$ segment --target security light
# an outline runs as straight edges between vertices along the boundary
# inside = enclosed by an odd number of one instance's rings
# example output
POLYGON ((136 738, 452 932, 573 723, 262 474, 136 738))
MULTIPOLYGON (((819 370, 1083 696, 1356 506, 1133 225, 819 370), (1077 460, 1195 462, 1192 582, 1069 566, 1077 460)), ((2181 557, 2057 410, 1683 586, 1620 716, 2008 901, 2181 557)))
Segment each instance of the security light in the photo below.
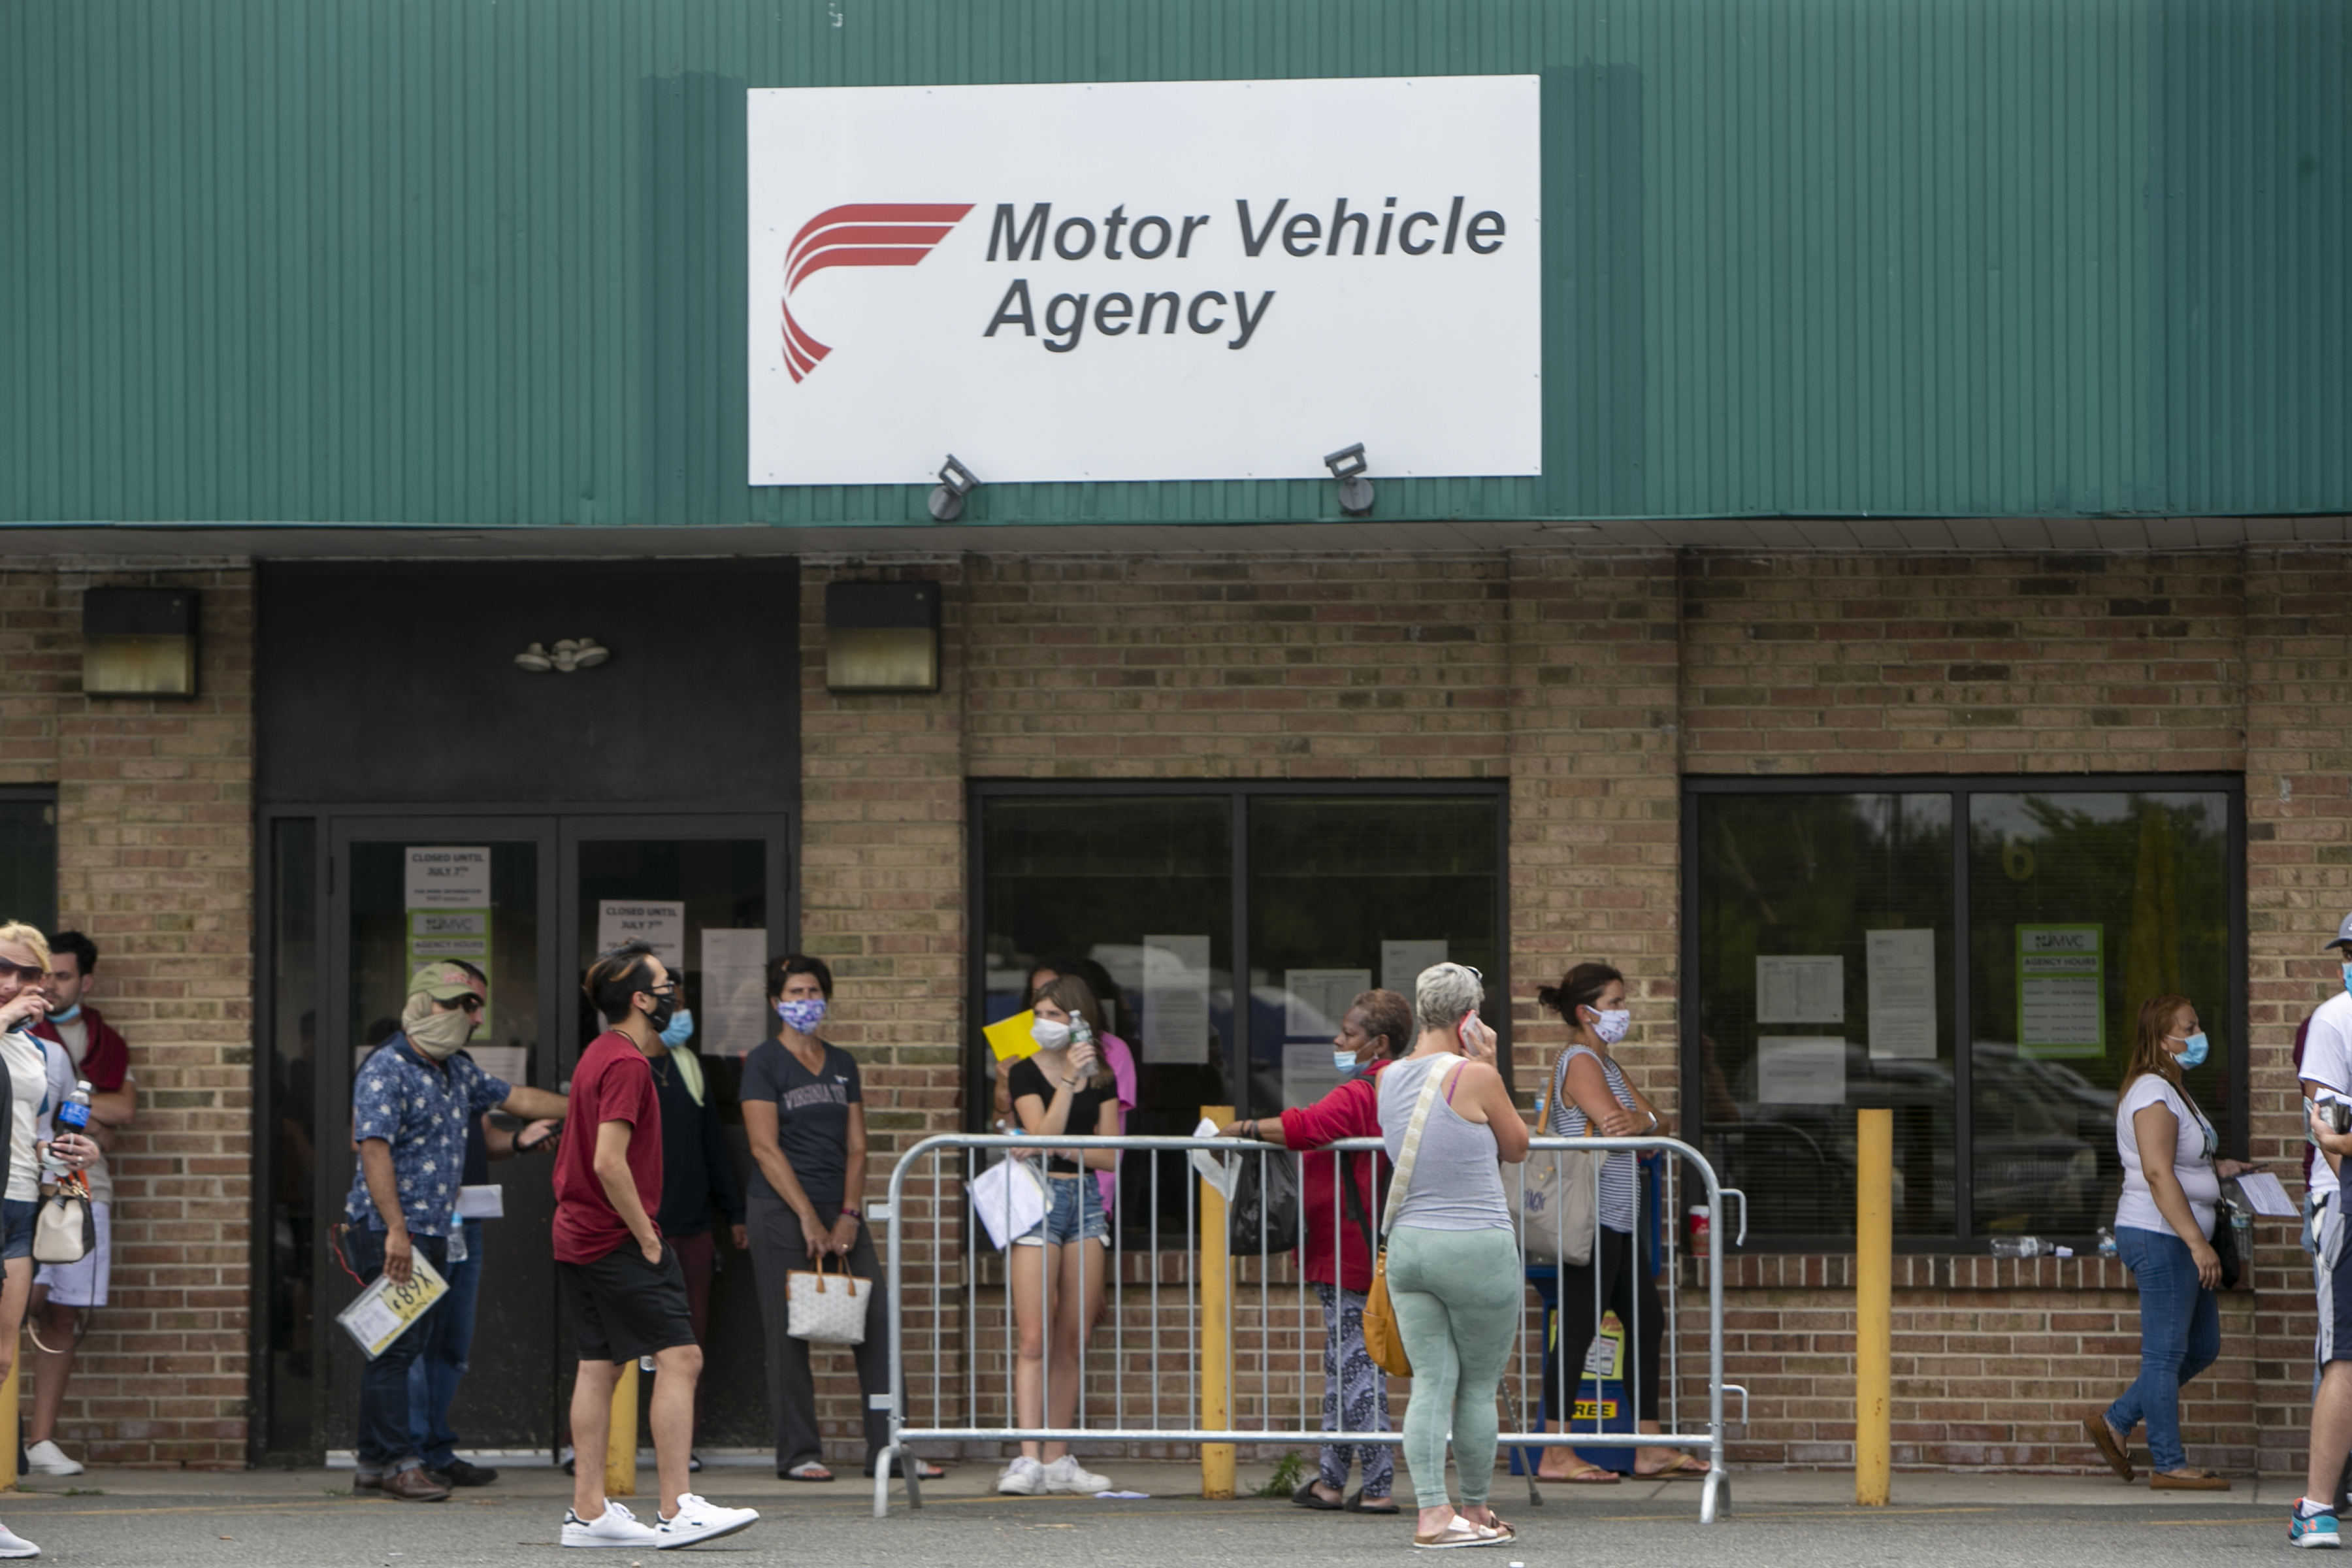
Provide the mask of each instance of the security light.
POLYGON ((1364 443, 1359 442, 1324 457, 1322 460, 1339 484, 1339 497, 1341 510, 1349 516, 1364 516, 1372 510, 1374 503, 1374 487, 1363 477, 1368 468, 1364 443))

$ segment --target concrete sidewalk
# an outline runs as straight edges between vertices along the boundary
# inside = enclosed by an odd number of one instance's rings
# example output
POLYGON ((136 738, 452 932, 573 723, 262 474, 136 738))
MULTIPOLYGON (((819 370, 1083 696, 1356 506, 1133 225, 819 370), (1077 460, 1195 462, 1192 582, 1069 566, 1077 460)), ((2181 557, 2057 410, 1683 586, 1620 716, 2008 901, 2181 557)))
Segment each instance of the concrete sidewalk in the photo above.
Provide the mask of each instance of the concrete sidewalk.
MULTIPOLYGON (((1849 1473, 1736 1472, 1727 1518, 1712 1528, 1696 1524, 1699 1486, 1685 1482, 1543 1488, 1541 1506, 1529 1507, 1524 1478, 1497 1476, 1493 1502, 1520 1530, 1519 1542, 1481 1563, 1545 1568, 1596 1559, 1612 1568, 1686 1568, 1693 1560, 1738 1568, 1867 1568, 1932 1554, 1941 1568, 2210 1568, 2215 1552, 2285 1551, 2285 1509, 2299 1489, 2294 1478, 2241 1479, 2230 1493, 2154 1493, 2105 1478, 1898 1474, 1891 1508, 1854 1509, 1849 1473)), ((1098 1467, 1140 1500, 1003 1497, 993 1493, 994 1465, 965 1462, 925 1489, 925 1509, 908 1510, 898 1485, 889 1519, 871 1519, 871 1486, 852 1469, 830 1486, 777 1481, 764 1468, 718 1467, 695 1479, 717 1501, 761 1509, 763 1521, 743 1535, 694 1550, 736 1563, 886 1568, 932 1563, 965 1568, 1159 1568, 1159 1564, 1231 1568, 1238 1559, 1279 1559, 1286 1568, 1405 1559, 1412 1519, 1313 1512, 1274 1499, 1201 1500, 1198 1466, 1101 1460, 1098 1467)), ((0 1497, 0 1520, 43 1547, 46 1560, 89 1565, 382 1568, 551 1561, 570 1481, 559 1470, 508 1469, 495 1486, 461 1492, 449 1504, 411 1505, 351 1494, 349 1471, 97 1471, 68 1481, 34 1477, 32 1489, 0 1497)), ((654 1514, 650 1468, 632 1506, 642 1519, 654 1514)), ((1265 1484, 1270 1465, 1244 1465, 1244 1489, 1265 1484)))

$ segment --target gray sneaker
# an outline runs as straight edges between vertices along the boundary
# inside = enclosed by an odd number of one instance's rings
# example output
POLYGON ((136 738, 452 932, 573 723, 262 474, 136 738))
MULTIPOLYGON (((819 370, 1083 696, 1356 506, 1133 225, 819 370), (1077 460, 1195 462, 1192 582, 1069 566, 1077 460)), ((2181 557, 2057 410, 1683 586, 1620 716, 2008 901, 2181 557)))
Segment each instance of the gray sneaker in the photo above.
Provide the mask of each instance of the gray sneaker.
POLYGON ((1022 1457, 1014 1459, 1002 1474, 996 1487, 997 1491, 1002 1494, 1028 1496, 1039 1494, 1052 1489, 1047 1484, 1046 1468, 1034 1459, 1022 1457))

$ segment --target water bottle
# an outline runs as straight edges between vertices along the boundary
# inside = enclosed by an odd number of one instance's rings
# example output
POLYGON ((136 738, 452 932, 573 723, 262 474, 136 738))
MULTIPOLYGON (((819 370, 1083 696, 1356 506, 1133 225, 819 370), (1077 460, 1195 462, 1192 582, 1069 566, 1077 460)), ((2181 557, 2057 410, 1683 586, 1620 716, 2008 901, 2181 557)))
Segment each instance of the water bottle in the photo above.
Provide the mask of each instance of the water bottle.
POLYGON ((469 1250, 465 1220, 453 1211, 446 1237, 446 1260, 452 1265, 468 1260, 469 1250))
POLYGON ((91 1114, 92 1089, 89 1080, 78 1080, 74 1089, 55 1114, 54 1121, 58 1128, 86 1136, 91 1114))
POLYGON ((2236 1249, 2236 1255, 2242 1269, 2251 1265, 2252 1258, 2252 1214, 2232 1199, 2227 1203, 2236 1249))
POLYGON ((1990 1254, 1997 1258, 2029 1258, 2051 1254, 2052 1247, 2034 1236, 2021 1237, 1996 1237, 1990 1239, 1990 1254))
POLYGON ((2097 1253, 2104 1258, 2116 1258, 2118 1254, 2117 1243, 2113 1228, 2109 1226, 2100 1226, 2097 1232, 2098 1241, 2097 1253))

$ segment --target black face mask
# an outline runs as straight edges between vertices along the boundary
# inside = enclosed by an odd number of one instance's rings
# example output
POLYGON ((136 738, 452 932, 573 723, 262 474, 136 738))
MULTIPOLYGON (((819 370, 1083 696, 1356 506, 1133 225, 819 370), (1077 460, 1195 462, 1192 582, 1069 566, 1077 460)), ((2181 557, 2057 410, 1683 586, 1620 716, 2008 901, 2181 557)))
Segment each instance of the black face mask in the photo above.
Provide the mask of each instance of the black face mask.
POLYGON ((655 1009, 648 1016, 648 1020, 656 1036, 667 1028, 677 1010, 677 998, 674 989, 668 995, 655 995, 655 1009))

